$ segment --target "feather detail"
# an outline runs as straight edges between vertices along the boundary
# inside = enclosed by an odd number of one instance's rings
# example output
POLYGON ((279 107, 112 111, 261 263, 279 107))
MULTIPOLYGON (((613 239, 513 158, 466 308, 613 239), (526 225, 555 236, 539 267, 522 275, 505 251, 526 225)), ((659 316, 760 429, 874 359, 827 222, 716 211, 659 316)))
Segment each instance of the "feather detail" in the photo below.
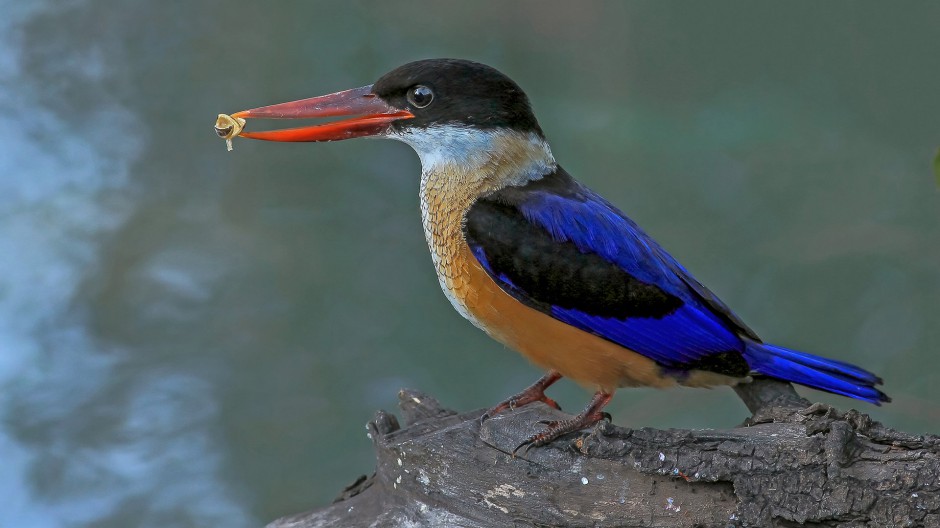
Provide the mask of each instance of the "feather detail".
POLYGON ((577 182, 559 167, 554 173, 524 185, 506 187, 477 200, 467 213, 464 232, 473 256, 501 289, 518 301, 557 320, 649 358, 686 385, 712 383, 703 373, 709 372, 727 379, 743 379, 753 372, 874 403, 889 401, 888 397, 874 386, 882 382, 878 377, 854 365, 763 343, 730 309, 622 212, 577 182))

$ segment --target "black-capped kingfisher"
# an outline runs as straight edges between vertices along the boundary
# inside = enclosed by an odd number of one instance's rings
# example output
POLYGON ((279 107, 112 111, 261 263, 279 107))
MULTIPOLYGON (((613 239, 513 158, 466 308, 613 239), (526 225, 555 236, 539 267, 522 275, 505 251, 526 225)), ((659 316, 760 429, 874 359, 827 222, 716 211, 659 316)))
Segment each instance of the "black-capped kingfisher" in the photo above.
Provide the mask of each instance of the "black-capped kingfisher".
POLYGON ((597 391, 586 409, 570 420, 548 423, 544 430, 530 437, 519 447, 541 446, 564 434, 586 428, 607 416, 602 410, 619 387, 708 387, 746 382, 758 374, 877 404, 891 400, 877 387, 883 380, 860 367, 763 342, 737 315, 619 209, 576 180, 557 163, 525 95, 516 83, 492 67, 466 60, 436 59, 412 62, 387 73, 371 85, 328 95, 237 112, 233 118, 303 118, 355 116, 326 124, 260 132, 241 131, 241 137, 274 141, 305 142, 330 141, 368 136, 395 139, 411 145, 421 159, 420 200, 423 228, 441 287, 455 309, 478 328, 548 371, 537 383, 488 410, 483 418, 536 400, 558 407, 543 391, 563 376, 597 391))

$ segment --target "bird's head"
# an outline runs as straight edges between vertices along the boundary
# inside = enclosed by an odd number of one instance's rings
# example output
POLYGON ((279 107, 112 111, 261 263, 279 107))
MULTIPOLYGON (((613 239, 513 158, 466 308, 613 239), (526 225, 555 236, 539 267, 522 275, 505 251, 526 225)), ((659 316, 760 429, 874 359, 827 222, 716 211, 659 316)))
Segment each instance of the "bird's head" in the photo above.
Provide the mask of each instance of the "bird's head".
POLYGON ((302 142, 334 141, 359 137, 383 137, 400 140, 412 146, 420 156, 424 173, 448 167, 458 167, 468 170, 499 166, 515 169, 504 173, 547 173, 554 167, 554 161, 526 95, 517 84, 494 68, 472 61, 452 59, 429 59, 406 64, 384 75, 371 85, 317 97, 242 111, 231 116, 237 118, 305 119, 327 117, 348 117, 331 123, 287 129, 255 132, 243 131, 241 137, 273 141, 302 142))

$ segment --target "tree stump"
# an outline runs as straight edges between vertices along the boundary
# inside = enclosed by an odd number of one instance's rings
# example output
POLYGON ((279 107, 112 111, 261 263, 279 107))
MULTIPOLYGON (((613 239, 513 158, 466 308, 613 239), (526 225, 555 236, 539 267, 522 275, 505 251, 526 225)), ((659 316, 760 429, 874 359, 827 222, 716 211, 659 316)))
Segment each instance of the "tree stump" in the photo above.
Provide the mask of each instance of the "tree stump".
POLYGON ((843 413, 823 404, 812 404, 798 397, 789 384, 760 379, 737 389, 754 416, 731 430, 668 430, 622 428, 603 422, 592 430, 568 435, 548 445, 515 457, 510 454, 518 443, 532 433, 537 421, 563 419, 569 416, 538 402, 480 423, 481 411, 460 414, 441 408, 435 399, 416 391, 402 390, 399 395, 405 427, 392 415, 380 410, 368 425, 378 461, 375 474, 355 480, 329 507, 275 520, 268 528, 443 526, 450 527, 562 526, 581 527, 701 527, 756 526, 873 527, 908 526, 940 527, 940 436, 910 435, 887 428, 854 410, 843 413))

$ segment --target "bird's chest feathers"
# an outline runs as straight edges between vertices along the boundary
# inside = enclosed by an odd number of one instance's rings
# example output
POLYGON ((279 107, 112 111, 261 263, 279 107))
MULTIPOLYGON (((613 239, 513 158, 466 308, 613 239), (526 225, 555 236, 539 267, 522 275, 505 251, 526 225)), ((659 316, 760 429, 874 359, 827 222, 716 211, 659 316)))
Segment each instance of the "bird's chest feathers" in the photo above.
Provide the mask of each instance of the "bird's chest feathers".
MULTIPOLYGON (((477 326, 483 328, 474 316, 475 288, 471 282, 470 266, 478 266, 467 247, 463 232, 464 218, 476 199, 508 185, 518 185, 539 177, 554 169, 554 161, 548 148, 541 139, 535 140, 528 136, 497 136, 486 138, 486 145, 473 145, 474 149, 458 148, 442 148, 423 152, 416 147, 422 160, 422 175, 420 189, 422 220, 426 238, 441 287, 457 311, 477 326)), ((483 138, 475 138, 475 143, 479 143, 483 138)))
POLYGON ((462 229, 464 217, 478 194, 471 186, 458 184, 462 176, 459 170, 442 170, 431 173, 422 174, 420 195, 422 222, 429 249, 442 290, 458 312, 477 326, 481 326, 472 314, 473 288, 468 282, 470 262, 466 260, 466 244, 462 229))

